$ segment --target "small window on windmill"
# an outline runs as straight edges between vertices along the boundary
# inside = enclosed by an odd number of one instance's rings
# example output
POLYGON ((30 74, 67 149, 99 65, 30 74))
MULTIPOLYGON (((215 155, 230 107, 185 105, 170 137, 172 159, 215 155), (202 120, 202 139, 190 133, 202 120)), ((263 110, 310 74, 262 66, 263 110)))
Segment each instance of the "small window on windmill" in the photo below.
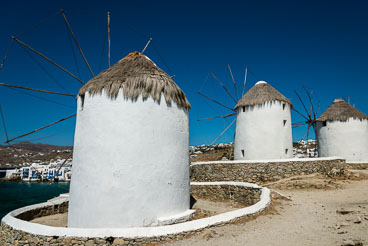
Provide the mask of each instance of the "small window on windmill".
POLYGON ((283 110, 285 110, 286 104, 284 102, 282 106, 283 108, 283 110))
POLYGON ((84 106, 85 95, 84 94, 80 96, 81 102, 80 110, 82 111, 84 106))
POLYGON ((243 158, 245 153, 244 150, 244 149, 241 150, 242 156, 243 158))
POLYGON ((288 153, 288 149, 285 149, 285 155, 289 154, 288 153))
POLYGON ((323 127, 327 126, 327 121, 323 121, 322 124, 323 127))
POLYGON ((283 120, 283 125, 285 128, 287 120, 283 120))
POLYGON ((245 106, 242 107, 243 111, 244 113, 245 111, 245 106))

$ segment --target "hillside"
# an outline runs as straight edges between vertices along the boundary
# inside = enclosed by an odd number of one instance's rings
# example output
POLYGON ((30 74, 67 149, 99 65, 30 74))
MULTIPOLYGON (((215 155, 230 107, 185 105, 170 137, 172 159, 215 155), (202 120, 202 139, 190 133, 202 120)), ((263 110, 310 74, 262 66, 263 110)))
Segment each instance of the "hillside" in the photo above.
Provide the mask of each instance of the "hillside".
POLYGON ((72 146, 62 146, 52 145, 37 143, 24 142, 20 142, 12 145, 0 145, 0 168, 9 167, 16 167, 27 166, 28 163, 34 163, 32 162, 41 163, 49 163, 50 160, 70 158, 73 149, 72 146))

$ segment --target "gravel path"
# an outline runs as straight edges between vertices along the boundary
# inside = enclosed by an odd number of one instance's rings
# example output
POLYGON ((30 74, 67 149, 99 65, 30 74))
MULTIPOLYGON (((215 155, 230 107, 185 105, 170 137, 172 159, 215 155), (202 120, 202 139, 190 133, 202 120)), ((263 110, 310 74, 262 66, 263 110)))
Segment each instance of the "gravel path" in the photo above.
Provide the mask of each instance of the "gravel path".
POLYGON ((276 208, 276 212, 260 216, 243 224, 232 224, 217 228, 208 229, 201 233, 181 241, 165 244, 169 246, 180 245, 209 245, 213 246, 220 245, 272 245, 276 246, 297 245, 368 245, 368 180, 363 180, 359 181, 340 181, 344 189, 318 190, 277 190, 291 197, 294 201, 283 201, 276 208))

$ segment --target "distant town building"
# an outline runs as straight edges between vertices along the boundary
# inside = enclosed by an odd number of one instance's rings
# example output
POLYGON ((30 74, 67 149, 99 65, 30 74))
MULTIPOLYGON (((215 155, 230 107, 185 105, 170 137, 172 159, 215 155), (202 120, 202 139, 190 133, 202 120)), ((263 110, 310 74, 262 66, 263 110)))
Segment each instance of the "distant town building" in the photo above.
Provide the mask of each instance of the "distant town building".
POLYGON ((27 166, 20 168, 20 176, 21 180, 26 181, 71 181, 71 161, 67 165, 61 166, 64 160, 60 160, 55 162, 51 162, 47 165, 37 163, 33 163, 29 166, 27 166))
POLYGON ((235 108, 237 113, 235 138, 234 145, 234 160, 280 159, 293 157, 291 118, 290 112, 292 107, 291 102, 284 96, 274 88, 264 81, 259 81, 241 98, 235 108))

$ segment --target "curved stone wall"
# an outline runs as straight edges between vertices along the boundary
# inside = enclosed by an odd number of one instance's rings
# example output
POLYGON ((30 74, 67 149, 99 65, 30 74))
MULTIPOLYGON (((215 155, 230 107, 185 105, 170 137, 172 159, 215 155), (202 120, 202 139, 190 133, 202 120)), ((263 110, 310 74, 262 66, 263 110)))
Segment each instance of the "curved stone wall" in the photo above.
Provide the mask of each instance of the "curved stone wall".
POLYGON ((368 162, 348 162, 347 164, 346 162, 347 168, 351 169, 362 170, 368 169, 368 162))
POLYGON ((256 214, 264 210, 270 203, 270 189, 253 184, 241 182, 197 182, 191 183, 193 195, 204 196, 210 193, 204 191, 207 187, 224 198, 229 198, 234 199, 239 202, 244 201, 241 196, 235 196, 231 195, 230 191, 238 191, 242 194, 252 196, 257 202, 251 206, 216 215, 214 216, 177 224, 171 225, 152 227, 120 228, 72 228, 54 227, 37 224, 22 220, 17 218, 23 214, 39 214, 39 211, 48 211, 53 214, 58 208, 64 207, 68 200, 64 199, 29 206, 15 210, 7 214, 1 221, 0 241, 0 245, 42 245, 46 246, 57 245, 112 245, 141 245, 146 243, 161 242, 176 240, 197 232, 201 231, 206 228, 221 225, 235 221, 241 218, 256 214))

